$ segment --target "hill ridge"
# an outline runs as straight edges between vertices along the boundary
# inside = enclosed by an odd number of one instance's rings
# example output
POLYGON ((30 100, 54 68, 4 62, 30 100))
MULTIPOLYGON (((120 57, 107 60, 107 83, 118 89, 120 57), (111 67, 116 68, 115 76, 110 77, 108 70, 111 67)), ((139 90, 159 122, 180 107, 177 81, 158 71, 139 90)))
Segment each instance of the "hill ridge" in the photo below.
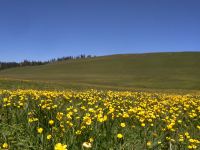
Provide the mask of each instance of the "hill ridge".
POLYGON ((65 87, 70 87, 70 85, 74 85, 78 87, 104 87, 131 88, 147 88, 170 89, 200 89, 200 78, 199 80, 200 72, 200 52, 167 52, 165 53, 155 53, 133 54, 119 54, 103 56, 92 58, 90 58, 57 62, 40 66, 36 66, 17 68, 13 68, 5 70, 0 71, 0 78, 20 79, 24 80, 43 81, 48 81, 57 83, 61 84, 65 87))

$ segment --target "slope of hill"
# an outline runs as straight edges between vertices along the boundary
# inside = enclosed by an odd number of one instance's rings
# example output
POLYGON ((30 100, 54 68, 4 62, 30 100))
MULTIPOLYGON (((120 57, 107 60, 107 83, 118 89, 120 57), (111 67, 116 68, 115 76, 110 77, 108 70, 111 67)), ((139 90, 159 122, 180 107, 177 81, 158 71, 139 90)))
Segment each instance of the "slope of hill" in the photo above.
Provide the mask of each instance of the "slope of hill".
POLYGON ((27 80, 40 81, 49 82, 61 85, 68 88, 72 87, 91 88, 125 88, 129 89, 134 88, 143 88, 166 89, 200 89, 200 52, 179 52, 175 53, 159 53, 137 54, 129 54, 117 55, 103 56, 94 58, 90 58, 77 60, 71 60, 54 63, 41 66, 24 67, 18 68, 14 68, 0 71, 0 78, 27 80))

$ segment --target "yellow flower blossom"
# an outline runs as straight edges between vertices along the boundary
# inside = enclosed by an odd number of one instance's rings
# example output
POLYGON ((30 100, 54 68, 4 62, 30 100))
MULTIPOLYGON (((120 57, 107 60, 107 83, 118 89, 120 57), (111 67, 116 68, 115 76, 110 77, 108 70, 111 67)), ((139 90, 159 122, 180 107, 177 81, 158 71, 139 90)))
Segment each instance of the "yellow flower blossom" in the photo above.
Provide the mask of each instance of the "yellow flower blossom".
POLYGON ((124 128, 126 125, 125 123, 121 123, 120 126, 124 128))
POLYGON ((117 133, 117 138, 121 139, 122 137, 123 139, 123 136, 120 132, 118 135, 117 133))
POLYGON ((3 143, 2 148, 7 149, 8 149, 8 144, 7 143, 3 143))
POLYGON ((43 131, 43 128, 37 128, 37 131, 40 135, 43 131))
POLYGON ((49 124, 52 125, 54 124, 54 120, 49 120, 49 124))
POLYGON ((47 138, 49 141, 52 137, 52 135, 50 134, 49 135, 48 133, 47 138))
POLYGON ((67 145, 61 144, 62 143, 58 143, 54 146, 54 150, 67 150, 67 145))

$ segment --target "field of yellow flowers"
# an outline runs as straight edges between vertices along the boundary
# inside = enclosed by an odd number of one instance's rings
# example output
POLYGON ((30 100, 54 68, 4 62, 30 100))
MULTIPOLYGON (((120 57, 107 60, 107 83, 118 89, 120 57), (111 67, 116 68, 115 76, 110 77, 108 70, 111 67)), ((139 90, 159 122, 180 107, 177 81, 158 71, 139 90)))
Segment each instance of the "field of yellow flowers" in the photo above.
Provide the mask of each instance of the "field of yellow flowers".
POLYGON ((155 150, 177 150, 200 149, 200 94, 188 95, 164 94, 158 93, 136 92, 99 91, 94 90, 84 91, 49 91, 27 90, 18 90, 14 91, 2 90, 0 92, 0 149, 19 150, 82 150, 86 149, 103 150, 144 150, 148 149, 155 150))

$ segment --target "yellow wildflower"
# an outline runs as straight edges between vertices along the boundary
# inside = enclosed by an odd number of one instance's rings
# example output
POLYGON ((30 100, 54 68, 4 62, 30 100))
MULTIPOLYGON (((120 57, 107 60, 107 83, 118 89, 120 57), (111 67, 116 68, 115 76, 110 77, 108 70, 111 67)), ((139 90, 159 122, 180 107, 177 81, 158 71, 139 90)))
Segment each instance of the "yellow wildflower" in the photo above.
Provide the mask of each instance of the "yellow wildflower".
POLYGON ((126 125, 125 123, 121 123, 120 126, 124 128, 126 125))
POLYGON ((8 148, 8 144, 6 143, 5 142, 2 146, 2 148, 7 149, 8 148))
POLYGON ((54 146, 54 150, 67 150, 67 145, 61 144, 62 143, 58 143, 54 146))
POLYGON ((47 138, 49 141, 52 137, 52 135, 50 134, 49 135, 48 133, 47 138))
POLYGON ((120 132, 118 135, 117 133, 117 138, 121 139, 122 137, 123 139, 123 136, 120 132))
POLYGON ((49 124, 52 125, 54 124, 54 120, 49 120, 49 124))
POLYGON ((37 128, 37 131, 40 135, 43 131, 43 128, 37 128))

